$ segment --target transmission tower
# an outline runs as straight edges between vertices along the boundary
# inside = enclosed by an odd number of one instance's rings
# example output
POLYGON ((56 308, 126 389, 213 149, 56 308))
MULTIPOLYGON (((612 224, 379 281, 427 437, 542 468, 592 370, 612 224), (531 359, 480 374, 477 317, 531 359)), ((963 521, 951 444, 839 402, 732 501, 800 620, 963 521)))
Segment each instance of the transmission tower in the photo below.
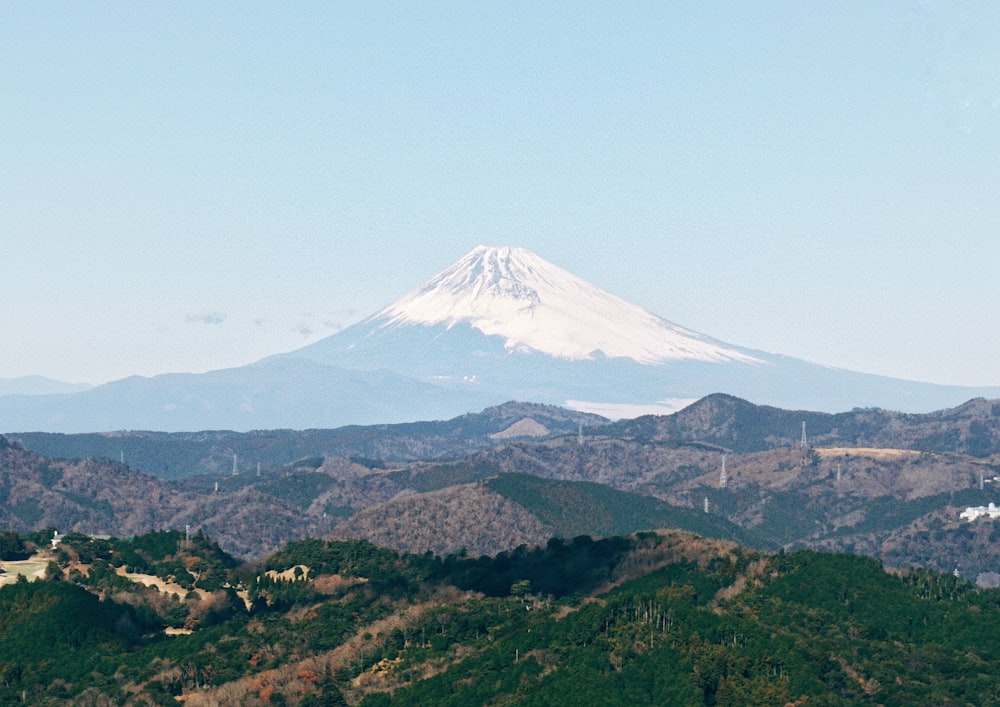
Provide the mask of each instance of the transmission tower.
POLYGON ((721 467, 719 481, 719 488, 722 489, 726 488, 728 482, 726 470, 726 455, 723 453, 722 458, 721 467))

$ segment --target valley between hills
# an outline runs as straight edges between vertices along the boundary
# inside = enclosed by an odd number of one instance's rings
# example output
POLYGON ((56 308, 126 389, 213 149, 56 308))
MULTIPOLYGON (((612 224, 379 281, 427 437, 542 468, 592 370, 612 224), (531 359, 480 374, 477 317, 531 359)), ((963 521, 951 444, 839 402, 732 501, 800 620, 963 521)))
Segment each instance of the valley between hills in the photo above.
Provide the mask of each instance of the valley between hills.
POLYGON ((994 401, 974 400, 954 409, 928 414, 905 414, 869 408, 836 414, 781 410, 715 394, 671 416, 653 416, 616 422, 551 406, 511 403, 446 421, 302 431, 167 433, 129 432, 81 435, 33 433, 13 436, 4 449, 1 523, 19 533, 50 527, 93 534, 122 536, 162 529, 200 529, 237 557, 262 557, 292 540, 312 537, 367 540, 398 551, 479 556, 545 543, 550 537, 609 536, 656 528, 679 528, 761 549, 805 547, 870 555, 893 567, 925 566, 989 583, 1000 569, 999 524, 959 521, 962 509, 995 501, 994 477, 1000 470, 1000 441, 994 401))
POLYGON ((47 705, 582 705, 988 704, 998 699, 994 677, 1000 665, 999 525, 987 519, 961 520, 962 509, 992 502, 1000 460, 997 403, 978 398, 956 408, 919 416, 868 408, 837 414, 782 410, 714 394, 673 415, 616 421, 539 404, 509 403, 446 421, 294 431, 9 435, 0 444, 0 565, 9 569, 0 592, 0 703, 47 705))

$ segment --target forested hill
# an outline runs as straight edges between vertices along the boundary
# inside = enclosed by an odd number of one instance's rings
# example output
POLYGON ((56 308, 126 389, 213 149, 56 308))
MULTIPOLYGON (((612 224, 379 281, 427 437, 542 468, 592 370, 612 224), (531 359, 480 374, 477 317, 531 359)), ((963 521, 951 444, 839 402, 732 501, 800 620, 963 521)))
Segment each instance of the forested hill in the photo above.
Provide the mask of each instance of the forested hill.
POLYGON ((165 528, 189 528, 211 534, 229 552, 245 557, 267 554, 291 540, 331 533, 342 539, 364 537, 396 549, 445 555, 462 549, 474 555, 491 554, 523 544, 542 544, 552 536, 613 535, 660 527, 680 528, 765 548, 769 543, 723 518, 599 484, 575 481, 562 482, 523 475, 503 475, 484 483, 449 486, 457 475, 477 474, 462 463, 399 470, 373 469, 342 459, 301 460, 288 468, 266 468, 261 475, 198 477, 168 482, 113 461, 49 459, 0 438, 0 528, 26 532, 47 528, 101 535, 132 535, 165 528), (428 494, 412 494, 411 489, 422 484, 438 491, 428 494))
POLYGON ((252 473, 257 466, 283 466, 302 459, 336 456, 371 464, 456 459, 503 446, 512 440, 581 434, 629 440, 644 444, 695 445, 735 453, 751 453, 799 444, 804 422, 810 446, 899 448, 931 453, 961 454, 984 459, 1000 454, 1000 401, 975 399, 955 408, 924 414, 910 414, 878 409, 857 409, 836 414, 787 410, 755 404, 726 394, 708 396, 672 415, 643 417, 612 423, 604 418, 546 405, 511 402, 450 420, 305 430, 262 430, 243 433, 220 431, 170 433, 143 431, 123 431, 83 434, 19 433, 10 438, 39 453, 54 458, 91 458, 123 461, 130 466, 167 479, 232 472, 235 458, 238 473, 252 473))
POLYGON ((220 430, 172 433, 128 430, 98 433, 70 434, 35 432, 19 433, 9 437, 42 455, 57 458, 91 458, 123 461, 130 466, 167 479, 177 479, 195 475, 229 473, 234 470, 245 474, 254 472, 257 466, 281 466, 300 460, 318 457, 342 457, 377 463, 456 458, 505 444, 508 440, 576 433, 582 428, 597 429, 609 423, 606 418, 547 405, 511 402, 449 420, 300 430, 258 430, 244 433, 220 430))
POLYGON ((449 421, 321 430, 166 435, 154 433, 26 437, 0 450, 0 523, 22 532, 50 526, 89 533, 122 535, 163 528, 200 528, 240 556, 262 556, 302 536, 364 538, 402 551, 488 554, 557 536, 617 534, 665 526, 678 527, 759 547, 806 547, 871 555, 894 567, 924 566, 961 573, 986 585, 1000 582, 1000 524, 984 519, 969 523, 959 517, 966 507, 1000 502, 1000 419, 995 402, 975 399, 957 408, 920 416, 865 409, 834 415, 762 407, 725 395, 712 395, 671 416, 613 422, 552 407, 511 403, 449 421), (103 443, 103 452, 59 460, 28 451, 27 444, 83 445, 103 443), (135 470, 133 454, 180 478, 165 480, 135 470), (256 464, 258 456, 279 461, 256 464), (807 444, 800 446, 805 422, 807 444))
POLYGON ((958 453, 981 458, 1000 454, 1000 401, 978 398, 954 408, 923 414, 903 413, 879 409, 856 409, 836 414, 790 410, 758 405, 729 395, 717 394, 703 398, 673 415, 641 417, 633 420, 622 420, 601 430, 602 434, 648 442, 705 444, 733 452, 757 452, 800 443, 804 424, 808 444, 815 446, 900 448, 932 453, 958 453))
MULTIPOLYGON (((190 705, 284 704, 293 705, 606 705, 827 705, 994 704, 1000 664, 1000 590, 978 590, 954 576, 923 570, 888 575, 874 559, 806 551, 766 554, 676 531, 594 540, 586 536, 474 559, 402 554, 363 542, 300 541, 255 564, 237 565, 202 535, 159 533, 122 540, 69 535, 48 563, 47 579, 0 586, 0 703, 42 705, 190 705)), ((40 538, 17 538, 29 550, 40 538)))

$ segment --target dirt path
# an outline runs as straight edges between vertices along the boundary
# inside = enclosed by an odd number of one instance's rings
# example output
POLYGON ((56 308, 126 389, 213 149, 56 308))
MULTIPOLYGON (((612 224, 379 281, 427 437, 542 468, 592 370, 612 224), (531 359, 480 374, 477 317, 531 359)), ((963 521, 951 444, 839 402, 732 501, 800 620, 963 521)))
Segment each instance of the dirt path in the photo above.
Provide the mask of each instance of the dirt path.
MULTIPOLYGON (((116 574, 124 577, 134 582, 148 587, 155 586, 160 592, 173 594, 179 597, 183 601, 186 597, 189 591, 180 585, 172 582, 165 582, 162 578, 147 574, 133 573, 127 573, 124 566, 116 568, 116 574)), ((207 591, 197 588, 193 590, 202 598, 210 595, 207 591)))

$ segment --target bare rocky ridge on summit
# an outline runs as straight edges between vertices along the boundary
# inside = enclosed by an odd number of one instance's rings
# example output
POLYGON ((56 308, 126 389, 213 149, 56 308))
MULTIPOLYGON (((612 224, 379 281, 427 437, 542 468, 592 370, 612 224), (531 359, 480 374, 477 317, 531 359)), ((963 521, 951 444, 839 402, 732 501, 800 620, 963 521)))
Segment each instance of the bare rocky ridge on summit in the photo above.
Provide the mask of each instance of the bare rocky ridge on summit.
POLYGON ((523 418, 504 430, 490 435, 492 439, 513 439, 527 437, 543 437, 549 435, 550 430, 531 418, 523 418))

